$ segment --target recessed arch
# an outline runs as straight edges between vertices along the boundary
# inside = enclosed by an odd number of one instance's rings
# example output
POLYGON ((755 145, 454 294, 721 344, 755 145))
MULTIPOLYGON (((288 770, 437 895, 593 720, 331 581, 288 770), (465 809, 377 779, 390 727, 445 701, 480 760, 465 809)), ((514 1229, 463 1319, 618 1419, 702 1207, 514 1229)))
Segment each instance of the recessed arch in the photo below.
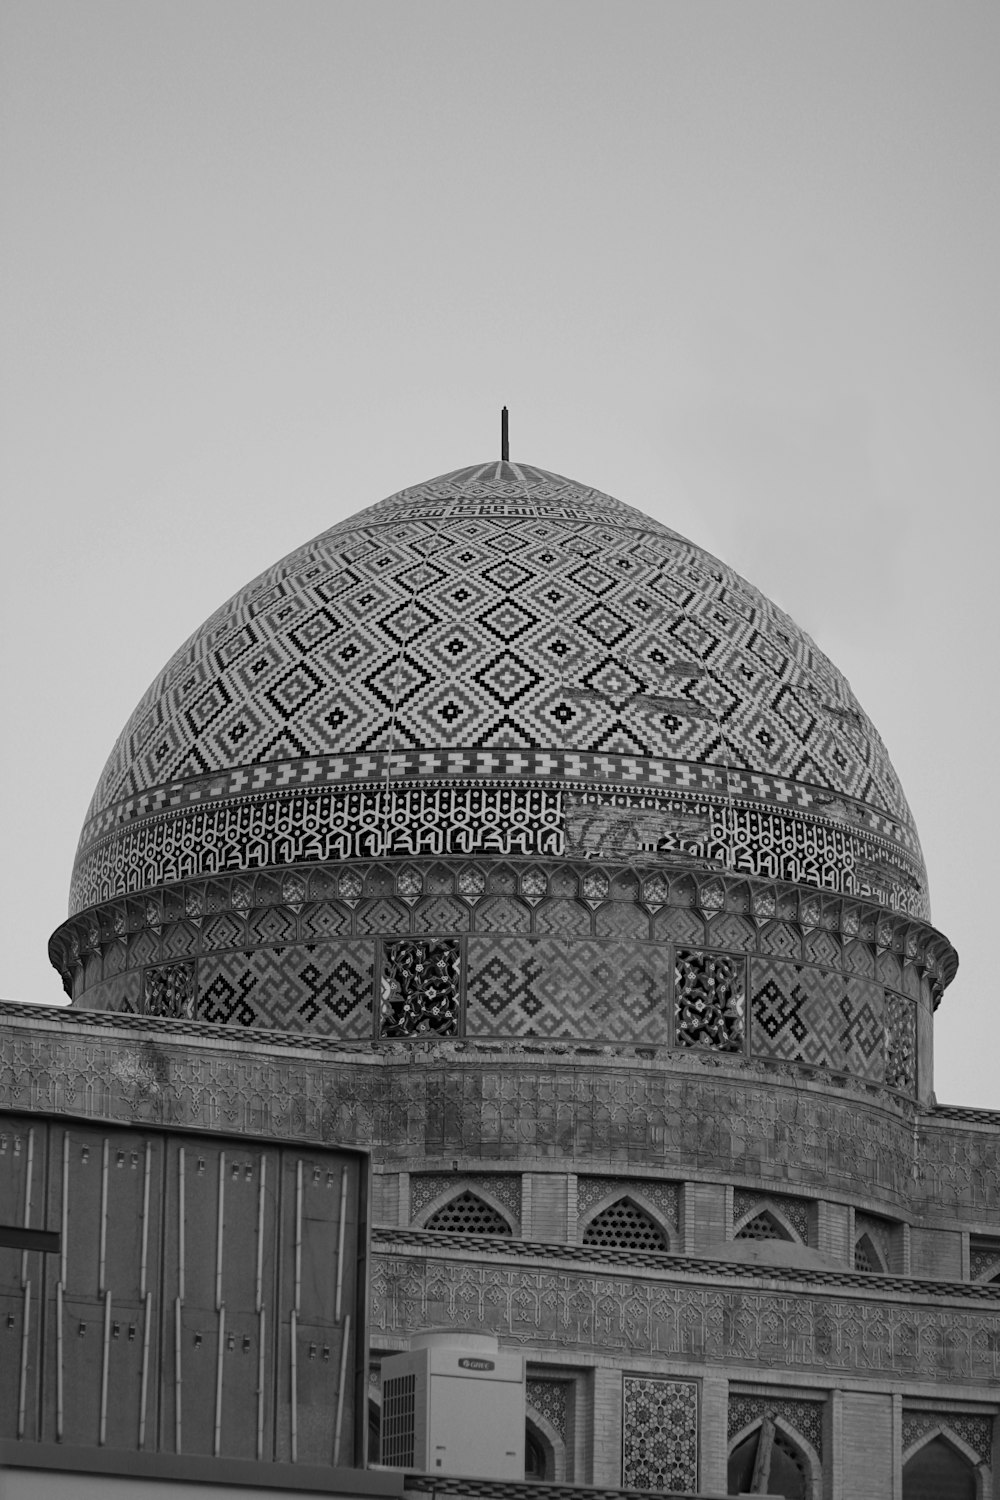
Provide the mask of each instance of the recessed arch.
POLYGON ((459 1186, 460 1190, 443 1193, 426 1208, 419 1226, 426 1229, 454 1233, 512 1236, 516 1230, 506 1212, 485 1190, 459 1186))
POLYGON ((819 1456, 809 1442, 776 1412, 770 1412, 748 1424, 733 1436, 728 1446, 727 1490, 729 1494, 749 1493, 758 1464, 763 1471, 767 1487, 757 1493, 784 1496, 786 1500, 818 1500, 822 1493, 822 1464, 819 1456), (761 1454, 762 1443, 767 1451, 761 1454))
POLYGON ((878 1273, 885 1273, 887 1269, 882 1253, 871 1235, 866 1232, 859 1235, 855 1242, 853 1259, 854 1263, 854 1269, 867 1272, 878 1273))
POLYGON ((668 1253, 671 1247, 671 1233, 651 1204, 644 1200, 644 1195, 630 1188, 625 1192, 611 1192, 594 1205, 578 1229, 578 1240, 585 1245, 668 1253))
POLYGON ((734 1239, 755 1240, 781 1240, 802 1243, 801 1236, 780 1209, 773 1204, 762 1208, 751 1209, 734 1227, 734 1239))
POLYGON ((979 1456, 961 1436, 943 1422, 922 1433, 920 1437, 903 1455, 902 1500, 981 1500, 987 1492, 984 1482, 989 1472, 979 1456))

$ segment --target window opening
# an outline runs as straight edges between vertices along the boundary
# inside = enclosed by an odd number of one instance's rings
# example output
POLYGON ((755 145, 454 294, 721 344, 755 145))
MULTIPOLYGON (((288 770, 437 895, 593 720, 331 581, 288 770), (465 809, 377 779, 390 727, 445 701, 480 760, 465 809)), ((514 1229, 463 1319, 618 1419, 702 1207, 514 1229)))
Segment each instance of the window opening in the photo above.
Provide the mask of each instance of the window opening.
POLYGON ((465 1190, 435 1211, 426 1222, 424 1228, 455 1233, 467 1233, 491 1235, 511 1235, 510 1225, 499 1212, 471 1191, 465 1190))
POLYGON ((630 1198, 624 1196, 594 1216, 586 1226, 583 1236, 583 1244, 616 1248, 664 1252, 670 1248, 667 1239, 662 1230, 649 1215, 630 1198))
POLYGON ((794 1237, 770 1212, 765 1210, 753 1217, 736 1232, 735 1239, 748 1240, 771 1240, 794 1241, 794 1237))

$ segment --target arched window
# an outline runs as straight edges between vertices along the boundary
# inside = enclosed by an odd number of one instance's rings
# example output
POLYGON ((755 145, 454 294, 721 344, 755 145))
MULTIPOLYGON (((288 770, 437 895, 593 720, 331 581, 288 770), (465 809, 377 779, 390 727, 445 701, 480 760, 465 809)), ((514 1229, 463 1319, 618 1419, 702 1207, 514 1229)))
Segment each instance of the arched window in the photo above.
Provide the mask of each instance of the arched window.
POLYGON ((468 1233, 488 1235, 511 1235, 511 1227, 504 1217, 494 1208, 473 1192, 467 1189, 445 1203, 430 1216, 424 1227, 430 1230, 437 1230, 455 1233, 468 1233))
POLYGON ((797 1237, 768 1210, 763 1210, 741 1226, 735 1234, 735 1239, 752 1240, 773 1240, 796 1241, 797 1237))
POLYGON ((861 1271, 877 1273, 883 1273, 887 1270, 878 1248, 871 1237, 866 1233, 858 1237, 854 1247, 854 1268, 861 1271))
POLYGON ((585 1227, 582 1243, 586 1245, 661 1252, 669 1250, 669 1243, 663 1230, 647 1212, 627 1196, 623 1196, 594 1216, 585 1227))
POLYGON ((727 1477, 727 1490, 730 1495, 754 1493, 785 1497, 789 1500, 812 1500, 813 1494, 811 1467, 790 1436, 775 1426, 773 1419, 766 1419, 736 1445, 729 1458, 727 1477))
POLYGON ((544 1444, 539 1436, 532 1426, 528 1423, 525 1434, 525 1479, 538 1481, 547 1479, 551 1477, 544 1444))
POLYGON ((903 1465, 903 1500, 975 1500, 977 1490, 975 1470, 971 1462, 943 1437, 939 1435, 924 1445, 903 1465))

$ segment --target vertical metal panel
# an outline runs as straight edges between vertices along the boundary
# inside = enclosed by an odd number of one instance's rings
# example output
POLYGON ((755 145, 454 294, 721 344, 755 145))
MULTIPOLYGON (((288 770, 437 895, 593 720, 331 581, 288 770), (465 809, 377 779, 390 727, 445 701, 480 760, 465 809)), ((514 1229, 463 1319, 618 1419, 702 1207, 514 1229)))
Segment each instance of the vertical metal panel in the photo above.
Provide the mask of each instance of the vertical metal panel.
POLYGON ((310 1153, 222 1138, 7 1119, 0 1123, 0 1186, 32 1227, 61 1231, 59 1254, 0 1252, 0 1432, 80 1445, 267 1459, 292 1457, 294 1384, 294 1450, 298 1462, 354 1461, 357 1399, 352 1380, 362 1359, 353 1336, 359 1310, 358 1157, 320 1149, 310 1153))
MULTIPOLYGON (((5 1438, 16 1438, 20 1426, 24 1437, 35 1438, 39 1419, 37 1395, 41 1358, 39 1296, 43 1282, 45 1257, 38 1251, 26 1252, 0 1246, 0 1433, 5 1438)), ((43 1229, 45 1209, 42 1188, 46 1147, 46 1126, 15 1117, 0 1119, 0 1201, 8 1206, 5 1217, 15 1222, 43 1229)))
POLYGON ((73 1444, 136 1448, 143 1423, 143 1363, 157 1358, 158 1340, 149 1319, 155 1310, 142 1290, 143 1281, 158 1281, 158 1257, 162 1137, 128 1130, 99 1130, 83 1123, 66 1127, 52 1126, 48 1195, 50 1227, 59 1228, 62 1238, 58 1261, 53 1258, 47 1302, 45 1436, 73 1444))

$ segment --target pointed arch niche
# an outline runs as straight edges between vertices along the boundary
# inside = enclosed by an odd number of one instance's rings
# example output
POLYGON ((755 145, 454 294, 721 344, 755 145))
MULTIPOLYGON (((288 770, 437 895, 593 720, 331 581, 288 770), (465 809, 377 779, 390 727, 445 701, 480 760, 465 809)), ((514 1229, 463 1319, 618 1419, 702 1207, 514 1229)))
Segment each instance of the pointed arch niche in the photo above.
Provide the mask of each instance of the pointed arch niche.
POLYGON ((730 1495, 753 1493, 785 1497, 785 1500, 820 1500, 823 1492, 821 1459, 810 1443, 776 1411, 766 1410, 763 1415, 737 1432, 730 1441, 728 1450, 727 1491, 730 1495))
POLYGON ((459 1181, 452 1190, 440 1194, 427 1205, 418 1220, 418 1226, 425 1229, 454 1233, 511 1236, 516 1234, 517 1230, 506 1210, 489 1192, 477 1183, 474 1188, 459 1181))
POLYGON ((913 1444, 903 1452, 902 1500, 992 1500, 994 1493, 991 1470, 976 1450, 945 1419, 925 1430, 913 1444))
POLYGON ((612 1189, 589 1207, 584 1217, 578 1222, 577 1233, 578 1243, 591 1246, 665 1253, 671 1251, 674 1231, 642 1192, 630 1185, 628 1189, 612 1189))

